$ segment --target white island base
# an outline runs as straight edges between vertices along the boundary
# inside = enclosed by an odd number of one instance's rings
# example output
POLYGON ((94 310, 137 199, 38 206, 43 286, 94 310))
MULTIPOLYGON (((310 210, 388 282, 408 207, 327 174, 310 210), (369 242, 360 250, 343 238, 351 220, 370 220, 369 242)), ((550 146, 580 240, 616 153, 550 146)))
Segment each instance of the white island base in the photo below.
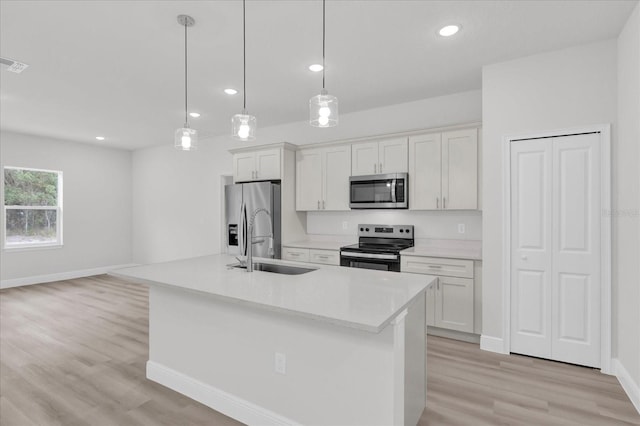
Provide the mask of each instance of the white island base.
POLYGON ((242 306, 216 300, 191 292, 153 285, 150 289, 150 358, 147 364, 147 377, 244 423, 266 425, 294 424, 317 425, 415 425, 425 407, 426 396, 425 321, 425 298, 417 298, 404 315, 400 315, 379 334, 242 306), (285 375, 275 372, 276 353, 285 355, 285 375))
MULTIPOLYGON (((147 371, 148 378, 244 423, 260 425, 293 424, 336 426, 359 425, 416 425, 425 407, 426 397, 426 363, 425 288, 432 278, 416 283, 417 275, 367 271, 348 268, 321 269, 298 277, 298 281, 266 272, 231 271, 230 280, 224 271, 204 272, 212 279, 228 278, 215 288, 204 291, 196 285, 169 285, 171 278, 155 281, 149 265, 117 271, 113 274, 150 284, 149 315, 150 350, 147 371), (306 287, 305 280, 326 280, 326 288, 343 289, 349 307, 330 310, 350 312, 350 326, 343 318, 321 317, 319 311, 310 316, 288 312, 287 303, 315 306, 315 301, 335 297, 312 282, 306 287), (373 312, 370 300, 358 310, 363 287, 358 284, 343 285, 330 278, 335 273, 348 274, 350 283, 365 281, 377 294, 378 310, 385 312, 377 330, 355 321, 357 311, 373 312), (261 298, 279 302, 280 307, 258 306, 254 302, 261 298), (262 280, 272 280, 274 275, 278 278, 271 286, 262 280)), ((185 269, 202 274, 205 266, 185 269)))

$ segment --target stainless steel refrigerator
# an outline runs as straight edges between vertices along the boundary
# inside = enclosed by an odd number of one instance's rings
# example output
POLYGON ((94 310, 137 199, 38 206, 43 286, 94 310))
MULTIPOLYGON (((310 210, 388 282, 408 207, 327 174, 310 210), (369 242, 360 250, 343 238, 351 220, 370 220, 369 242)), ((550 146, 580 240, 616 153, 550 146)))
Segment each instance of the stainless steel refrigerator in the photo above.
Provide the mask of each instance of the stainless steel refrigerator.
POLYGON ((269 211, 270 217, 263 212, 256 215, 254 226, 254 237, 264 237, 270 235, 271 229, 273 233, 273 242, 268 238, 255 238, 265 240, 259 243, 255 243, 253 247, 253 256, 258 257, 281 259, 281 200, 280 183, 268 182, 254 182, 250 183, 225 185, 225 229, 228 254, 246 256, 250 236, 248 235, 249 225, 252 216, 257 209, 263 208, 269 211), (269 250, 272 245, 273 251, 269 250))

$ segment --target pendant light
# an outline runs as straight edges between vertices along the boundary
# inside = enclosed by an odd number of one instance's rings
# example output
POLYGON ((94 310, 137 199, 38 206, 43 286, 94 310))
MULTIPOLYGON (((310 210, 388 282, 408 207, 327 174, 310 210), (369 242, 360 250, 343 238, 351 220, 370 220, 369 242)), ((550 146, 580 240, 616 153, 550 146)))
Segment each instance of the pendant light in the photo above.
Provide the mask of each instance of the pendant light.
POLYGON ((323 16, 322 67, 322 89, 319 95, 312 97, 309 102, 310 124, 315 127, 332 127, 338 125, 338 100, 335 96, 329 95, 325 87, 325 14, 325 6, 326 0, 323 0, 323 16))
POLYGON ((194 150, 197 148, 198 136, 197 130, 189 128, 188 119, 188 86, 187 47, 187 27, 195 26, 195 20, 191 17, 187 15, 179 15, 177 18, 178 23, 182 26, 184 26, 184 32, 185 46, 184 51, 185 59, 184 63, 185 73, 185 120, 184 127, 177 129, 175 133, 174 143, 175 149, 188 150, 194 150))
POLYGON ((232 136, 237 139, 243 141, 248 141, 255 140, 256 122, 256 117, 248 114, 246 107, 246 11, 246 1, 243 0, 243 109, 241 113, 237 114, 232 117, 232 136))

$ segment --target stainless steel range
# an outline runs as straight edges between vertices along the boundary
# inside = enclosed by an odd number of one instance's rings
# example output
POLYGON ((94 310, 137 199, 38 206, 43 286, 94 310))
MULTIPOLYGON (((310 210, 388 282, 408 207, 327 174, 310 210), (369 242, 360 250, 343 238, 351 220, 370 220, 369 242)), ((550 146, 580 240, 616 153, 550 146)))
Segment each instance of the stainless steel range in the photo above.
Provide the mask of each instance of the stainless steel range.
POLYGON ((358 231, 359 243, 352 245, 341 247, 340 252, 340 266, 400 272, 400 252, 405 249, 414 246, 414 229, 413 225, 380 225, 364 224, 358 226, 358 231))

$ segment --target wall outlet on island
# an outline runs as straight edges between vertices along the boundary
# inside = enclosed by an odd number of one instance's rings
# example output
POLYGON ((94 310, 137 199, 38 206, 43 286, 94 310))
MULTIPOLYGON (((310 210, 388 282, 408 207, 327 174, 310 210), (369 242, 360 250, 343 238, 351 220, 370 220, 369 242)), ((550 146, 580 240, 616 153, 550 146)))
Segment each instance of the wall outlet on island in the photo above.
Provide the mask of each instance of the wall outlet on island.
POLYGON ((463 234, 466 232, 466 228, 464 223, 460 224, 458 224, 458 233, 463 234))
POLYGON ((281 374, 286 374, 286 356, 285 354, 276 352, 275 355, 275 372, 281 374))
POLYGON ((344 230, 348 230, 348 221, 343 221, 342 224, 342 229, 344 230))

